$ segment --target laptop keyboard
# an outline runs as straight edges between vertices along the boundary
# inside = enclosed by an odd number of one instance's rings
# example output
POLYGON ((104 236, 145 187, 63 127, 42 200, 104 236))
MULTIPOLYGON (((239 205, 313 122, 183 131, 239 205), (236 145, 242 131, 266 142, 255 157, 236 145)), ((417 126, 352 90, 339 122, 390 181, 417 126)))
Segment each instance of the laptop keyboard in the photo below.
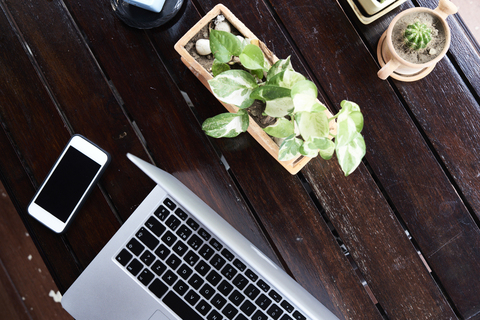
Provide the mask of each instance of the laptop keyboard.
POLYGON ((115 257, 116 261, 140 283, 157 297, 181 318, 187 320, 227 320, 303 320, 307 318, 297 310, 264 280, 248 267, 247 263, 238 258, 189 214, 167 197, 164 201, 131 238, 115 257))

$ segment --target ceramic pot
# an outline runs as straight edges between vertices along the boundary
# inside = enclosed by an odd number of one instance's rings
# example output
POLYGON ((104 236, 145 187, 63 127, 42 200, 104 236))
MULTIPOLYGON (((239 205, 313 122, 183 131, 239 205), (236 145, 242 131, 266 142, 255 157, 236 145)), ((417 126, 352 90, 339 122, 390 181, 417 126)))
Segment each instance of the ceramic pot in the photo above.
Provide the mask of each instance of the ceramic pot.
POLYGON ((449 49, 451 37, 450 29, 446 21, 448 16, 457 12, 458 8, 448 0, 440 0, 438 7, 433 10, 422 7, 413 8, 405 10, 394 18, 385 32, 380 39, 377 48, 377 57, 379 62, 382 67, 378 73, 379 78, 385 80, 390 76, 395 79, 403 81, 416 81, 428 75, 433 69, 438 61, 442 59, 449 49), (444 35, 445 39, 443 46, 436 57, 427 62, 421 63, 415 63, 407 60, 401 57, 395 48, 394 43, 393 34, 396 24, 404 18, 419 13, 425 13, 432 16, 433 19, 438 22, 435 27, 444 35))
MULTIPOLYGON (((220 4, 217 5, 209 12, 180 39, 175 45, 175 49, 180 55, 183 62, 204 85, 207 89, 211 91, 208 81, 213 78, 213 75, 197 62, 193 56, 186 49, 187 44, 207 25, 220 14, 224 16, 227 21, 246 38, 251 39, 251 43, 259 46, 270 65, 273 65, 278 59, 266 46, 263 42, 259 41, 257 37, 237 18, 233 14, 233 13, 224 6, 220 4)), ((278 161, 279 147, 269 135, 265 133, 261 127, 250 117, 248 132, 255 140, 289 172, 294 175, 309 162, 312 158, 301 156, 288 161, 278 161)), ((238 112, 239 108, 233 105, 224 103, 220 101, 228 111, 234 113, 238 112)), ((326 110, 328 118, 333 116, 326 110)), ((332 120, 331 126, 336 126, 332 120)))

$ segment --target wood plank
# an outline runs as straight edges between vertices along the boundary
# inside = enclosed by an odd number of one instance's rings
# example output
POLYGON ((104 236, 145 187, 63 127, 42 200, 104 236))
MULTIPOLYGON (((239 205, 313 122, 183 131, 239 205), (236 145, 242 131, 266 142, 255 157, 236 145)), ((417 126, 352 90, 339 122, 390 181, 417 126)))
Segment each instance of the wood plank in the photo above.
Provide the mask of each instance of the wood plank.
MULTIPOLYGON (((309 198, 298 178, 291 176, 264 150, 249 135, 242 135, 234 139, 222 139, 212 141, 220 147, 239 183, 283 257, 293 276, 316 297, 342 318, 349 319, 376 319, 381 317, 363 288, 351 266, 342 254, 336 242, 319 213, 309 198), (271 184, 273 180, 282 181, 281 185, 271 184), (265 188, 257 187, 265 184, 265 188)), ((154 44, 162 49, 159 53, 168 66, 180 87, 188 93, 201 117, 206 118, 225 110, 182 63, 176 53, 172 49, 174 44, 199 18, 198 14, 189 10, 190 3, 176 25, 164 30, 151 30, 154 44)))
MULTIPOLYGON (((480 108, 475 96, 465 84, 455 65, 447 56, 438 63, 433 72, 424 79, 413 83, 391 82, 400 92, 437 157, 446 170, 446 174, 438 173, 439 164, 434 167, 427 166, 423 170, 418 166, 426 160, 419 161, 418 155, 409 148, 404 151, 404 159, 412 160, 409 168, 417 168, 414 180, 407 183, 404 177, 390 175, 391 169, 378 171, 378 175, 430 266, 440 280, 447 293, 462 316, 468 318, 480 312, 480 298, 470 292, 480 292, 480 280, 476 275, 480 266, 480 236, 478 224, 472 217, 472 213, 478 216, 479 196, 478 166, 480 156, 476 150, 480 140, 479 132, 480 108), (425 92, 436 98, 431 101, 425 101, 425 92), (416 189, 409 192, 404 191, 409 188, 416 189), (451 186, 450 179, 455 183, 455 187, 451 186)), ((472 54, 474 50, 468 43, 464 33, 458 27, 454 18, 449 16, 448 21, 452 26, 452 36, 453 40, 450 51, 472 83, 476 83, 472 88, 478 87, 475 62, 479 53, 472 54)), ((360 32, 365 34, 372 53, 375 52, 378 39, 393 17, 393 13, 371 26, 356 25, 360 32)), ((401 9, 406 9, 413 6, 407 2, 401 9)), ((436 2, 423 2, 434 8, 436 2)), ((388 104, 391 111, 393 105, 388 104)))
POLYGON ((0 182, 0 240, 2 244, 0 252, 0 283, 4 283, 6 276, 13 287, 9 290, 3 291, 0 286, 0 294, 9 293, 5 300, 0 298, 0 305, 7 308, 0 307, 0 319, 34 319, 39 320, 72 319, 59 303, 54 301, 49 295, 50 291, 57 292, 58 290, 32 240, 5 191, 0 182), (6 316, 3 312, 9 310, 11 306, 6 306, 7 302, 20 311, 14 316, 6 316))
POLYGON ((3 264, 0 259, 0 319, 10 319, 27 320, 32 319, 29 314, 19 294, 14 285, 9 277, 8 273, 5 269, 3 264))
MULTIPOLYGON (((75 1, 66 1, 72 13, 89 40, 91 47, 125 104, 126 113, 130 115, 140 130, 151 156, 160 167, 172 173, 215 210, 269 256, 273 260, 278 262, 276 255, 243 201, 240 193, 235 186, 182 96, 151 44, 150 40, 144 32, 125 26, 112 12, 109 4, 96 1, 84 1, 81 5, 75 1), (122 56, 116 53, 122 51, 122 56)), ((143 175, 139 170, 135 169, 136 175, 143 175)))
MULTIPOLYGON (((396 317, 402 317, 411 312, 410 318, 455 317, 448 304, 416 254, 414 248, 403 233, 400 224, 396 222, 393 214, 382 197, 378 196, 378 190, 372 189, 375 185, 367 172, 363 170, 361 179, 369 191, 375 195, 375 206, 380 209, 376 212, 381 222, 377 233, 391 242, 369 242, 365 244, 354 238, 369 232, 365 225, 359 225, 359 229, 346 232, 348 225, 342 224, 335 215, 335 211, 331 212, 335 224, 339 229, 343 228, 351 250, 360 253, 354 257, 364 275, 370 273, 367 280, 376 280, 370 282, 374 294, 389 315, 396 317), (386 261, 389 271, 384 273, 375 273, 376 267, 364 257, 371 256, 386 261), (402 259, 410 262, 401 270, 394 270, 397 254, 401 254, 402 259), (414 288, 404 284, 413 277, 420 285, 414 288), (388 247, 394 243, 398 246, 395 252, 389 252, 388 247), (415 308, 420 300, 423 308, 415 308), (392 280, 393 275, 403 280, 392 280), (406 305, 412 306, 409 311, 406 305), (383 245, 384 249, 379 251, 383 245), (384 257, 379 256, 381 252, 384 257)), ((361 106, 368 105, 367 114, 374 105, 365 101, 365 94, 373 88, 344 88, 348 83, 348 76, 343 73, 339 74, 336 65, 336 59, 344 59, 347 66, 353 58, 359 61, 355 67, 365 65, 372 67, 374 63, 367 51, 358 51, 358 38, 336 3, 325 4, 320 8, 307 0, 293 7, 283 1, 273 1, 274 7, 295 41, 306 54, 306 58, 324 88, 329 88, 329 100, 338 103, 340 99, 336 95, 341 93, 343 97, 359 102, 361 106), (340 37, 329 37, 336 30, 343 30, 347 34, 340 37), (351 45, 344 44, 350 39, 351 45), (323 30, 317 34, 314 30, 323 30), (335 50, 342 54, 335 55, 335 50)), ((247 25, 268 44, 271 44, 277 56, 285 58, 288 47, 280 42, 267 9, 258 4, 252 5, 252 10, 241 10, 235 2, 228 0, 225 4, 244 21, 248 21, 247 25), (270 28, 262 28, 260 24, 268 24, 270 28)), ((371 204, 364 203, 354 207, 362 211, 347 211, 344 215, 368 216, 371 212, 371 204)), ((318 178, 316 175, 310 175, 310 184, 315 185, 318 178)), ((364 82, 367 87, 371 83, 368 77, 364 82)), ((353 78, 358 75, 358 71, 348 75, 353 78)), ((206 1, 209 9, 214 3, 206 1)), ((370 129, 364 134, 368 137, 372 130, 370 129)), ((348 182, 341 187, 348 188, 348 182)), ((327 201, 333 202, 334 196, 327 201)), ((333 185, 338 181, 334 178, 333 185)), ((336 192, 333 187, 332 194, 336 192)))

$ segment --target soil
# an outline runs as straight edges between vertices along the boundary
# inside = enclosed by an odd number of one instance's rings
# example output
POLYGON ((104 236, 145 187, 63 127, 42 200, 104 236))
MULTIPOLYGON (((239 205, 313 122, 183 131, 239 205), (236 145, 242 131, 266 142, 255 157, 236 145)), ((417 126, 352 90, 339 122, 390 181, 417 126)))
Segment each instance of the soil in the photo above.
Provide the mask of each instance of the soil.
MULTIPOLYGON (((210 74, 214 59, 213 54, 211 54, 204 56, 198 54, 195 47, 195 43, 200 39, 209 39, 209 31, 213 26, 214 20, 209 24, 208 24, 199 31, 185 46, 185 48, 192 57, 203 67, 204 67, 210 74)), ((275 123, 276 122, 275 118, 268 116, 263 115, 266 105, 262 101, 255 100, 254 104, 246 110, 254 121, 262 128, 264 128, 275 123)), ((235 35, 242 35, 230 24, 232 29, 231 33, 235 35)))
POLYGON ((445 31, 440 19, 426 12, 417 12, 405 16, 398 21, 395 25, 392 32, 392 37, 393 45, 397 54, 404 59, 409 62, 417 64, 421 64, 429 62, 439 56, 444 48, 446 43, 445 31), (407 26, 418 21, 428 26, 431 30, 432 39, 431 40, 424 49, 416 50, 412 49, 405 44, 404 37, 404 32, 407 26))

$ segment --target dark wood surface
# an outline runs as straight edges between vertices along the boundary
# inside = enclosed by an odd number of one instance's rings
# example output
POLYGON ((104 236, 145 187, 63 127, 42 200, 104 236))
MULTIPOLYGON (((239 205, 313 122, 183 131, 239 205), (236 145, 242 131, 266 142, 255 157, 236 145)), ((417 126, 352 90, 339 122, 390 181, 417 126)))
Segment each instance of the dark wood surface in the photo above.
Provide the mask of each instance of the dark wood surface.
POLYGON ((124 157, 128 151, 172 173, 342 319, 480 319, 480 105, 480 50, 457 15, 447 19, 452 31, 452 45, 447 55, 425 79, 412 83, 377 79, 376 49, 378 39, 398 12, 417 5, 435 8, 437 0, 408 1, 371 25, 360 24, 346 0, 330 1, 297 0, 243 1, 226 0, 222 2, 281 59, 291 55, 295 69, 311 78, 319 88, 319 99, 335 112, 343 98, 359 103, 365 118, 366 157, 356 172, 345 178, 335 161, 312 160, 296 177, 289 174, 247 134, 231 139, 213 140, 202 134, 200 121, 225 110, 184 65, 172 45, 218 2, 209 0, 185 1, 179 14, 168 25, 145 31, 128 27, 113 14, 109 1, 79 0, 24 1, 0 0, 0 151, 0 178, 61 292, 66 290, 155 185, 124 157), (65 236, 55 235, 26 214, 27 205, 72 133, 81 133, 111 153, 112 163, 65 236), (193 108, 183 99, 182 91, 189 95, 193 108))

